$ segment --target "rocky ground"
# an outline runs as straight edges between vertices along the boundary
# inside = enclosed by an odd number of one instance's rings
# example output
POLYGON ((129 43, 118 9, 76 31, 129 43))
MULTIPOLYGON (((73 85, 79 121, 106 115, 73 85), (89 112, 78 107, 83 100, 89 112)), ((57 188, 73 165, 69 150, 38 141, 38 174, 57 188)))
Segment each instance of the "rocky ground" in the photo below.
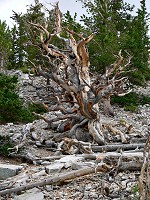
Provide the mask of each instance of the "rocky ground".
MULTIPOLYGON (((15 153, 8 158, 2 157, 0 159, 0 165, 1 167, 6 164, 9 166, 12 164, 20 167, 16 174, 8 176, 3 172, 3 176, 6 175, 6 177, 0 178, 0 188, 0 192, 6 189, 23 186, 23 185, 30 184, 67 173, 73 170, 87 169, 87 167, 94 168, 96 172, 97 166, 101 164, 101 158, 98 163, 98 159, 84 159, 81 155, 77 155, 74 157, 67 157, 67 155, 61 155, 57 153, 59 145, 51 141, 52 136, 57 133, 51 130, 46 129, 47 125, 45 121, 40 119, 32 123, 24 124, 17 124, 9 123, 4 125, 0 125, 0 135, 8 135, 16 144, 21 146, 15 146, 22 149, 22 152, 18 152, 19 155, 25 155, 24 158, 15 156, 15 153)), ((31 200, 36 198, 36 200, 53 200, 57 199, 64 200, 92 200, 96 199, 105 200, 112 200, 110 199, 119 200, 133 200, 140 199, 140 196, 138 192, 138 178, 140 174, 140 170, 136 170, 138 167, 132 170, 126 168, 125 170, 121 171, 119 165, 104 172, 100 172, 90 174, 69 180, 65 181, 62 183, 51 185, 47 185, 40 187, 34 187, 25 191, 3 195, 0 198, 2 200, 8 199, 11 200, 31 200)), ((113 124, 120 130, 125 133, 127 144, 143 144, 148 136, 150 123, 150 105, 139 106, 137 112, 127 112, 122 108, 115 106, 114 105, 115 117, 102 116, 102 121, 106 124, 113 124), (129 133, 126 132, 127 127, 123 123, 133 126, 133 131, 129 133)), ((26 98, 27 101, 31 97, 36 96, 34 88, 28 85, 29 80, 27 76, 23 76, 20 73, 20 82, 19 93, 21 98, 26 98)), ((106 131, 106 139, 109 144, 121 144, 121 138, 119 134, 113 135, 110 132, 106 131)), ((146 88, 139 88, 135 91, 150 96, 150 82, 146 88)), ((140 155, 143 150, 143 146, 138 149, 129 151, 129 153, 135 152, 140 155)), ((100 157, 100 153, 104 153, 106 149, 100 152, 95 152, 96 155, 100 157)), ((122 155, 122 149, 115 150, 122 155)), ((17 148, 10 152, 14 152, 18 150, 17 148)), ((41 80, 38 79, 39 85, 41 80)), ((2 173, 1 168, 0 173, 2 173)))

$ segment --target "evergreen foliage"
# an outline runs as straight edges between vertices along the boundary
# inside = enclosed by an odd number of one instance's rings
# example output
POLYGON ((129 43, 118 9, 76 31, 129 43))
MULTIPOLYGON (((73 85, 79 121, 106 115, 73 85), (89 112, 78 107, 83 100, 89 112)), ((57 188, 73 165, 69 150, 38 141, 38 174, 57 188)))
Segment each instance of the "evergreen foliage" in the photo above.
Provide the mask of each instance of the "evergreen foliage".
POLYGON ((11 48, 9 58, 9 63, 6 68, 9 69, 15 69, 17 68, 16 64, 17 66, 17 36, 16 32, 17 34, 17 28, 15 24, 14 26, 11 30, 11 48))
MULTIPOLYGON (((135 17, 132 13, 134 7, 122 0, 100 0, 102 1, 96 0, 91 1, 77 0, 82 2, 83 7, 87 9, 89 16, 82 15, 82 21, 84 22, 84 26, 77 22, 76 23, 77 13, 72 17, 68 10, 63 16, 63 26, 78 33, 80 33, 86 37, 89 33, 94 32, 95 34, 94 40, 90 43, 88 48, 90 56, 91 70, 103 73, 106 67, 110 66, 115 61, 119 51, 121 48, 124 56, 126 51, 132 56, 131 65, 132 72, 128 73, 128 77, 133 84, 144 85, 146 81, 150 79, 150 70, 148 67, 148 51, 149 47, 148 24, 149 16, 146 9, 145 0, 140 0, 140 6, 135 17)), ((47 66, 48 62, 46 57, 38 58, 41 54, 41 48, 34 48, 33 44, 38 47, 39 43, 39 30, 34 27, 29 26, 29 22, 40 24, 47 27, 50 32, 54 31, 53 23, 55 19, 54 9, 48 10, 41 4, 39 0, 34 0, 34 4, 28 6, 27 13, 23 14, 18 14, 14 12, 13 18, 16 24, 11 31, 11 38, 9 29, 7 27, 5 22, 0 22, 1 38, 1 48, 0 52, 1 62, 5 60, 6 63, 9 57, 9 65, 7 62, 7 68, 20 69, 27 71, 30 65, 29 60, 38 65, 47 66), (3 54, 4 60, 2 57, 3 54)), ((63 41, 58 39, 57 37, 53 37, 53 45, 57 44, 58 48, 63 48, 63 41)))
POLYGON ((10 30, 5 21, 2 22, 0 19, 0 68, 3 68, 7 66, 9 61, 8 58, 9 58, 11 43, 11 39, 10 30))
POLYGON ((130 81, 135 84, 138 85, 144 85, 147 80, 150 80, 150 69, 148 66, 149 52, 148 52, 150 45, 149 46, 148 27, 148 22, 149 16, 146 10, 145 0, 141 0, 140 3, 141 5, 137 12, 137 16, 134 17, 130 26, 128 29, 127 35, 126 38, 126 44, 124 48, 126 48, 131 55, 133 56, 131 66, 131 68, 136 70, 129 74, 130 81))
POLYGON ((131 22, 131 17, 132 17, 130 13, 133 9, 133 6, 129 6, 129 4, 125 3, 124 4, 122 0, 113 1, 107 0, 98 1, 100 0, 96 0, 92 1, 88 0, 86 1, 82 1, 84 7, 88 9, 87 10, 89 14, 89 16, 85 16, 85 15, 82 16, 82 20, 90 32, 94 32, 95 34, 94 40, 90 43, 89 47, 90 59, 92 67, 93 65, 93 70, 95 70, 101 73, 103 73, 106 67, 110 66, 116 59, 116 55, 118 55, 119 50, 122 49, 122 44, 125 43, 126 32, 131 22))
POLYGON ((85 27, 84 27, 79 23, 77 21, 77 14, 76 12, 74 16, 71 16, 70 12, 68 10, 63 16, 63 20, 62 18, 63 23, 63 27, 65 27, 69 29, 69 30, 73 30, 75 32, 79 34, 79 33, 84 34, 85 34, 86 30, 85 27))
POLYGON ((42 113, 45 111, 41 106, 35 105, 30 104, 25 107, 24 105, 23 107, 23 102, 18 98, 20 97, 16 94, 17 80, 17 79, 14 75, 13 77, 2 74, 0 74, 0 121, 1 123, 14 122, 30 122, 34 120, 35 120, 35 118, 32 113, 33 112, 42 113))
POLYGON ((37 45, 36 41, 37 41, 38 30, 34 28, 34 29, 31 30, 28 23, 30 21, 34 23, 44 23, 45 19, 45 13, 41 11, 42 7, 42 4, 37 0, 35 0, 35 5, 30 5, 28 9, 26 14, 19 14, 15 12, 14 12, 12 17, 10 17, 14 20, 15 24, 11 31, 12 45, 12 49, 10 57, 10 65, 6 68, 11 69, 19 69, 23 70, 27 72, 30 65, 29 60, 34 61, 32 60, 37 61, 40 55, 41 55, 37 48, 34 48, 32 44, 37 45), (31 39, 34 38, 34 41, 31 39))
POLYGON ((141 105, 150 104, 150 98, 149 96, 141 95, 140 95, 136 93, 132 92, 126 95, 121 97, 115 96, 111 98, 112 105, 113 104, 117 104, 122 107, 125 107, 123 108, 127 111, 136 111, 139 105, 141 105))
POLYGON ((12 148, 14 145, 11 141, 9 137, 7 136, 1 136, 0 134, 0 155, 5 155, 5 156, 9 154, 10 153, 8 149, 8 148, 12 148))
POLYGON ((30 62, 28 62, 29 61, 31 61, 35 63, 36 65, 41 64, 43 65, 45 59, 42 57, 41 56, 41 50, 39 49, 34 47, 39 45, 39 39, 40 41, 39 34, 39 30, 34 27, 32 27, 29 25, 29 21, 30 22, 37 24, 41 24, 42 25, 46 23, 45 14, 44 10, 43 9, 43 5, 38 1, 40 0, 35 0, 34 3, 34 5, 32 4, 28 6, 27 13, 22 16, 23 17, 25 22, 24 23, 26 27, 26 32, 27 36, 26 41, 27 42, 26 49, 26 60, 27 60, 29 66, 30 66, 30 62), (41 57, 41 59, 38 58, 41 57))
POLYGON ((17 78, 15 77, 11 77, 1 74, 0 75, 0 121, 3 122, 8 122, 8 121, 12 122, 19 119, 19 115, 21 106, 21 103, 15 92, 15 88, 17 83, 17 78))
POLYGON ((14 69, 20 69, 25 67, 26 65, 26 53, 25 48, 27 44, 27 38, 26 27, 24 21, 24 17, 23 19, 22 14, 17 14, 19 13, 14 12, 13 16, 11 18, 15 21, 16 25, 15 24, 11 32, 12 36, 12 49, 10 59, 10 63, 9 68, 14 69))
POLYGON ((145 85, 146 80, 150 80, 150 70, 148 67, 148 51, 149 47, 148 28, 148 14, 146 10, 145 0, 140 0, 140 7, 137 12, 137 16, 133 16, 131 11, 133 11, 134 7, 126 3, 122 0, 100 0, 102 1, 96 0, 91 1, 77 0, 81 1, 89 14, 89 16, 82 15, 82 20, 87 27, 90 32, 95 32, 95 39, 90 43, 89 50, 91 59, 90 59, 93 69, 101 73, 103 73, 106 67, 111 65, 115 59, 115 54, 116 56, 121 48, 125 57, 125 52, 128 52, 132 57, 130 68, 131 68, 132 72, 127 74, 129 78, 130 82, 136 85, 145 85))

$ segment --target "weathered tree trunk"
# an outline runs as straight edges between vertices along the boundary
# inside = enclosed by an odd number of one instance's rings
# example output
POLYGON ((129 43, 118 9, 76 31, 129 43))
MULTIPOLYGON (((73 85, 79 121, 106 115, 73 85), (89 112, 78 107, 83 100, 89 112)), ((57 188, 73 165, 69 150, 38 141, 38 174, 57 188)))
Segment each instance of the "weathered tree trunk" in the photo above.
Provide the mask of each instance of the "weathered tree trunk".
POLYGON ((114 112, 110 102, 110 96, 106 97, 103 101, 103 103, 104 113, 111 116, 114 116, 114 112))
POLYGON ((48 58, 50 66, 54 69, 51 75, 50 73, 49 66, 45 70, 40 67, 36 67, 36 72, 45 77, 49 77, 49 83, 54 82, 57 84, 57 89, 51 86, 48 91, 52 93, 56 100, 56 105, 47 105, 43 103, 43 106, 49 111, 60 111, 60 115, 53 119, 49 120, 43 117, 43 118, 49 125, 49 127, 52 127, 52 123, 58 121, 60 122, 61 132, 70 130, 70 136, 76 135, 77 127, 84 128, 86 127, 89 132, 89 134, 93 137, 94 141, 101 145, 105 144, 105 139, 103 133, 101 118, 101 114, 99 108, 99 103, 104 103, 104 111, 106 114, 113 115, 113 111, 110 102, 110 96, 114 93, 119 94, 123 87, 122 86, 126 79, 120 76, 123 67, 121 66, 123 58, 120 50, 118 59, 111 68, 106 70, 106 74, 101 77, 98 84, 93 80, 92 82, 89 73, 89 65, 90 67, 89 57, 87 52, 86 45, 93 39, 94 35, 92 34, 85 38, 79 34, 73 31, 61 27, 60 11, 57 3, 56 6, 56 27, 54 32, 51 35, 48 30, 39 24, 35 24, 31 22, 29 24, 35 27, 41 31, 40 40, 41 45, 36 45, 42 47, 43 54, 48 58), (64 41, 66 45, 66 51, 59 49, 50 43, 53 36, 57 36, 59 39, 64 41), (62 30, 65 30, 68 35, 70 39, 61 37, 62 30), (43 32, 47 38, 44 41, 43 32), (79 41, 74 38, 74 35, 78 37, 79 41))

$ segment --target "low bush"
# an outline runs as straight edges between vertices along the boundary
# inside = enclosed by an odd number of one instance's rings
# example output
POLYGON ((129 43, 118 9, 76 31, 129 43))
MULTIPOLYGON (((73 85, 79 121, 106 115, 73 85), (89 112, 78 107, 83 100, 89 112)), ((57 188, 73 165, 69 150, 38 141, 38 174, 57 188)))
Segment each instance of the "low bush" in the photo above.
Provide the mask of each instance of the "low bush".
POLYGON ((17 79, 14 75, 13 77, 2 74, 0 74, 0 123, 17 122, 33 122, 31 121, 35 120, 35 116, 33 116, 32 112, 43 113, 44 113, 45 110, 39 105, 36 105, 30 104, 24 108, 23 103, 19 98, 19 97, 16 92, 17 83, 17 79))
POLYGON ((130 92, 132 93, 127 94, 124 96, 118 97, 120 96, 113 96, 111 99, 111 103, 113 104, 117 104, 123 107, 125 107, 123 108, 127 111, 133 111, 133 112, 137 110, 138 106, 141 105, 150 104, 150 97, 148 96, 140 95, 134 92, 130 92))
POLYGON ((0 155, 8 155, 10 153, 8 149, 13 147, 14 146, 12 142, 11 142, 9 137, 7 136, 0 136, 0 155))

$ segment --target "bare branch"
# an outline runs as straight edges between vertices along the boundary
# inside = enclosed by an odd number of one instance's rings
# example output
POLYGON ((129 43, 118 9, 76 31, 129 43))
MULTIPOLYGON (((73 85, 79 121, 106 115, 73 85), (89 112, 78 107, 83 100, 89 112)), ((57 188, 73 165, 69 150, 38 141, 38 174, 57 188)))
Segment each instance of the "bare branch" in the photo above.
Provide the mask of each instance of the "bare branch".
POLYGON ((41 42, 45 42, 43 43, 48 44, 49 40, 50 42, 51 36, 55 35, 56 34, 51 34, 46 30, 48 29, 46 29, 41 25, 30 22, 28 22, 29 24, 34 26, 40 30, 44 31, 46 35, 46 39, 47 40, 43 41, 43 36, 41 33, 41 42))

